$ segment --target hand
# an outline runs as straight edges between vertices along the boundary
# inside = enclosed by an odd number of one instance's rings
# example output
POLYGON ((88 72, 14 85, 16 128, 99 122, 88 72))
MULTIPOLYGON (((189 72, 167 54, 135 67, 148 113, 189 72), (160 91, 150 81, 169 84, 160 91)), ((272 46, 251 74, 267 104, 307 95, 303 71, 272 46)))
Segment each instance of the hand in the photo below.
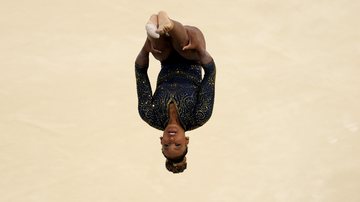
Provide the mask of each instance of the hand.
POLYGON ((188 50, 194 49, 199 50, 203 49, 204 50, 206 49, 205 44, 205 40, 203 35, 199 29, 195 27, 187 26, 186 25, 185 29, 187 33, 189 40, 188 44, 183 47, 182 48, 183 51, 188 50))
POLYGON ((148 37, 144 45, 143 49, 149 53, 149 52, 153 53, 157 53, 160 54, 161 52, 161 51, 155 48, 154 48, 153 44, 152 44, 150 39, 148 37))

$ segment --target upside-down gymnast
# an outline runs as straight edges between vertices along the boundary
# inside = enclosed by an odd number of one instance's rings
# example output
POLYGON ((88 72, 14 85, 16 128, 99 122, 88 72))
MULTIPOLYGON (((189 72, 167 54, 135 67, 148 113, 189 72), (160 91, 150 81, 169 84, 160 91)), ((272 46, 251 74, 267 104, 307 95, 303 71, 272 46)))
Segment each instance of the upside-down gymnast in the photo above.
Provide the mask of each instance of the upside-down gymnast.
POLYGON ((186 156, 188 149, 189 138, 185 136, 185 131, 189 131, 198 128, 207 122, 211 116, 213 108, 214 102, 216 67, 213 59, 206 50, 205 40, 203 34, 198 28, 191 26, 185 26, 178 22, 169 18, 166 12, 161 11, 157 14, 152 15, 146 25, 147 37, 145 42, 135 61, 135 67, 138 101, 138 110, 141 118, 151 126, 164 132, 161 138, 162 152, 166 159, 166 168, 173 173, 183 172, 187 168, 186 156), (147 71, 149 66, 149 52, 161 63, 161 69, 158 76, 155 91, 153 95, 147 71), (204 71, 204 76, 202 77, 201 67, 204 71))

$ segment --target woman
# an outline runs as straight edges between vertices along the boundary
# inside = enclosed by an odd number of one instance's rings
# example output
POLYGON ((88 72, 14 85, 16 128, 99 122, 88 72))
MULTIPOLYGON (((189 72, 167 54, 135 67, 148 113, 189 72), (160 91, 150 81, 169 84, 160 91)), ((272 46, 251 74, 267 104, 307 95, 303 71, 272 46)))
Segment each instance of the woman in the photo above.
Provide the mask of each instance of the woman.
POLYGON ((215 79, 216 71, 215 65, 212 58, 206 50, 204 36, 198 28, 190 26, 184 26, 180 23, 169 18, 165 12, 161 11, 156 15, 152 15, 149 20, 146 26, 148 36, 143 47, 137 57, 135 62, 135 66, 138 100, 138 108, 141 118, 151 126, 164 132, 161 138, 162 152, 166 159, 166 168, 173 173, 183 172, 186 167, 186 157, 189 140, 185 135, 185 131, 192 130, 201 126, 207 122, 211 116, 214 102, 215 79), (149 52, 161 63, 161 69, 157 81, 156 89, 153 95, 147 72, 149 64, 149 52), (203 79, 201 73, 201 68, 203 68, 205 73, 203 79))

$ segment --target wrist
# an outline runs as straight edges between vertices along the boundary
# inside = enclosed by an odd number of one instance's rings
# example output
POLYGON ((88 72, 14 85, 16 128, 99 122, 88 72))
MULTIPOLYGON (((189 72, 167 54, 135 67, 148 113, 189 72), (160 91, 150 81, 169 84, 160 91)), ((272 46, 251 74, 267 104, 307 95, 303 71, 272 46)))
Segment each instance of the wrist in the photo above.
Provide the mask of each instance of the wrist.
POLYGON ((144 69, 142 68, 147 69, 149 65, 149 53, 143 50, 141 50, 138 55, 135 61, 136 67, 139 68, 144 69))

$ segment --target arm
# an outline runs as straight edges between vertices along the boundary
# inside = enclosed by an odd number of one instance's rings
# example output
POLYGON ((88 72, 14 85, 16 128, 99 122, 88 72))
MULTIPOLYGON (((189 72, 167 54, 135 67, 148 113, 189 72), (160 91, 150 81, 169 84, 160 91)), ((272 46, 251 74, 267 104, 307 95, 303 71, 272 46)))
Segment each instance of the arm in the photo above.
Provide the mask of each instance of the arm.
POLYGON ((155 117, 154 113, 153 105, 153 99, 151 86, 147 72, 149 65, 149 51, 147 51, 148 41, 149 40, 147 40, 144 45, 144 46, 138 55, 135 62, 135 69, 136 81, 138 100, 138 111, 141 118, 151 126, 159 129, 161 127, 157 125, 156 115, 155 117))
POLYGON ((194 129, 201 126, 207 122, 210 118, 212 114, 214 102, 215 92, 216 67, 214 62, 213 59, 210 63, 203 65, 202 66, 205 72, 205 74, 200 86, 197 103, 195 109, 195 115, 194 126, 190 129, 194 129))

